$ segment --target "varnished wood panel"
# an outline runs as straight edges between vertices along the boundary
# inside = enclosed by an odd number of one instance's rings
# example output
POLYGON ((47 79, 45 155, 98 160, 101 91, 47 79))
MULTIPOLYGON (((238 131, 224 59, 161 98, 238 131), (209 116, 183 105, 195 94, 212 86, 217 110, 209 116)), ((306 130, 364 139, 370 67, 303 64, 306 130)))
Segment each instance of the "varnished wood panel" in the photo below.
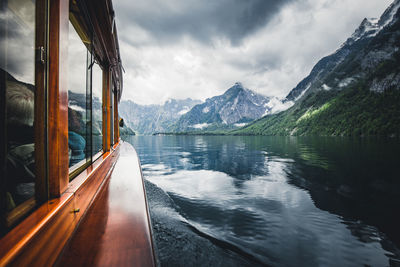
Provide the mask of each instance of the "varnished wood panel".
POLYGON ((72 233, 78 221, 77 215, 73 211, 75 206, 74 203, 74 198, 71 197, 70 199, 58 213, 57 216, 53 216, 45 226, 41 228, 37 234, 30 241, 20 252, 20 255, 15 258, 10 264, 10 266, 40 266, 49 265, 56 260, 58 255, 72 233))
POLYGON ((97 161, 101 161, 101 164, 97 166, 95 165, 89 168, 82 173, 71 182, 66 192, 73 192, 75 197, 75 208, 80 210, 81 212, 78 213, 79 218, 84 214, 99 189, 113 170, 113 166, 115 162, 118 158, 118 154, 119 150, 118 149, 113 153, 107 153, 102 157, 105 157, 105 160, 102 158, 97 161), (95 168, 91 170, 91 168, 95 168))
POLYGON ((108 70, 103 69, 103 73, 102 76, 103 80, 102 87, 102 102, 103 100, 102 107, 102 115, 103 119, 102 122, 103 138, 103 142, 102 140, 103 146, 103 151, 108 151, 107 148, 107 137, 106 126, 107 124, 106 119, 107 121, 106 112, 106 98, 107 96, 106 91, 108 87, 107 85, 108 81, 108 74, 109 76, 108 70))
POLYGON ((110 117, 111 119, 110 112, 110 79, 111 75, 110 70, 106 69, 104 70, 103 71, 103 103, 102 107, 103 111, 103 122, 102 120, 103 126, 103 151, 109 151, 110 149, 111 140, 110 129, 110 117))
MULTIPOLYGON (((40 201, 46 201, 48 196, 46 178, 46 170, 47 164, 46 153, 47 155, 46 146, 46 142, 42 141, 47 139, 46 131, 47 127, 46 115, 45 117, 47 107, 45 102, 46 98, 46 78, 45 80, 47 58, 45 54, 43 59, 46 61, 42 62, 36 59, 35 68, 35 83, 36 87, 35 94, 35 105, 34 116, 35 120, 34 124, 35 130, 35 166, 36 170, 35 191, 36 199, 40 201)), ((46 20, 47 16, 46 12, 47 8, 47 0, 36 0, 36 38, 35 43, 36 49, 42 48, 45 50, 47 49, 46 42, 46 20)))
POLYGON ((68 97, 67 86, 68 50, 69 0, 54 0, 50 1, 49 44, 49 79, 48 99, 50 99, 48 106, 48 141, 49 151, 48 155, 49 175, 49 192, 51 197, 59 197, 67 187, 69 180, 68 171, 68 97))
POLYGON ((109 151, 111 147, 111 137, 112 139, 111 132, 111 127, 110 129, 111 123, 111 114, 110 110, 111 96, 110 96, 112 84, 112 75, 110 71, 108 71, 108 79, 106 95, 106 114, 107 118, 106 122, 107 140, 107 151, 109 151))
POLYGON ((155 262, 146 200, 140 166, 136 152, 130 144, 126 143, 122 143, 120 147, 120 155, 110 178, 100 192, 80 224, 77 230, 58 262, 58 266, 155 266, 155 262))
POLYGON ((48 225, 52 218, 58 215, 68 203, 70 203, 73 197, 73 194, 65 194, 60 198, 49 201, 42 205, 29 216, 25 220, 12 230, 4 237, 0 240, 0 266, 4 266, 15 260, 19 257, 30 257, 23 254, 22 251, 28 252, 24 249, 30 244, 32 244, 32 239, 40 233, 43 226, 48 225))
POLYGON ((63 193, 61 197, 49 201, 42 205, 20 224, 0 240, 0 266, 10 265, 21 266, 37 266, 52 265, 58 256, 64 245, 68 241, 78 222, 92 202, 93 198, 107 179, 110 175, 116 160, 118 159, 119 147, 111 153, 106 153, 71 182, 67 190, 63 193), (79 212, 75 213, 71 211, 79 209, 79 212))
POLYGON ((113 104, 114 112, 114 119, 113 117, 114 123, 113 122, 114 128, 114 144, 116 144, 118 142, 119 138, 119 131, 118 116, 119 118, 118 111, 118 99, 117 94, 118 93, 114 92, 114 106, 113 104))

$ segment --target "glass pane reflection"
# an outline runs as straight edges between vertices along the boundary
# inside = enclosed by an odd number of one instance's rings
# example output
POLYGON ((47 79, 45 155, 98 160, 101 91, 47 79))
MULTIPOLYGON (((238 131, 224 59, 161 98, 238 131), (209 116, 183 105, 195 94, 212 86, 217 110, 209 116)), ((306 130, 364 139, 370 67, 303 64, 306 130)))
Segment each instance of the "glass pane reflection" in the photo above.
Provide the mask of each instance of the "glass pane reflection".
POLYGON ((69 162, 70 172, 81 166, 89 160, 89 152, 87 148, 89 144, 89 138, 90 112, 88 102, 87 84, 88 68, 87 64, 88 52, 86 47, 81 40, 71 23, 70 22, 69 29, 68 60, 68 134, 69 156, 69 162))
POLYGON ((102 140, 103 136, 102 129, 102 99, 103 101, 102 92, 102 70, 98 64, 93 64, 92 71, 92 117, 93 121, 92 126, 92 140, 93 144, 92 155, 95 156, 98 152, 102 151, 102 140))
POLYGON ((34 52, 35 38, 35 1, 29 0, 11 0, 7 1, 0 1, 0 99, 1 132, 1 168, 5 171, 5 175, 1 177, 1 215, 12 212, 16 207, 34 196, 35 190, 35 160, 34 153, 35 149, 34 136, 35 70, 34 52))

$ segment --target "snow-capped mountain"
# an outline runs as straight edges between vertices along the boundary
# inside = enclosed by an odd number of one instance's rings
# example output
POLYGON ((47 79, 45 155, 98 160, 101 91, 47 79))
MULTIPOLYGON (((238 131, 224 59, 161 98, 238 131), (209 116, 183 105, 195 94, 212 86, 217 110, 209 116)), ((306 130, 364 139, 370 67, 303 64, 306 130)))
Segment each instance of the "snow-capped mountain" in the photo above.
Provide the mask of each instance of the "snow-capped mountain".
POLYGON ((181 131, 211 128, 216 129, 214 128, 238 127, 243 126, 247 123, 259 118, 267 114, 274 113, 283 109, 285 105, 278 98, 271 98, 264 96, 244 87, 241 83, 237 82, 223 94, 208 99, 203 103, 195 106, 187 113, 181 117, 174 128, 175 131, 181 131))
POLYGON ((347 135, 364 136, 369 135, 400 136, 400 0, 395 0, 382 15, 380 19, 364 19, 354 33, 335 53, 322 59, 315 65, 310 74, 304 79, 289 93, 284 102, 289 104, 293 103, 292 107, 285 111, 275 115, 265 117, 239 130, 235 130, 232 134, 295 135, 347 135))
POLYGON ((151 134, 155 132, 163 132, 168 131, 171 126, 180 118, 180 116, 188 112, 195 105, 201 103, 201 101, 188 98, 188 99, 181 100, 169 99, 162 105, 139 105, 130 100, 121 102, 119 106, 119 113, 129 127, 139 134, 151 134))
POLYGON ((359 27, 347 41, 342 45, 350 45, 363 38, 370 38, 375 36, 383 29, 388 26, 392 25, 394 17, 400 6, 400 2, 395 0, 383 14, 380 19, 376 18, 365 18, 359 27))
POLYGON ((362 38, 366 38, 375 36, 382 28, 379 24, 379 19, 375 18, 365 18, 359 27, 353 34, 343 45, 350 45, 362 38))
POLYGON ((129 127, 139 134, 151 134, 155 133, 179 131, 202 130, 212 127, 213 129, 242 127, 248 123, 265 115, 275 113, 287 109, 291 103, 284 103, 279 99, 275 97, 269 98, 245 88, 239 82, 230 88, 222 95, 216 96, 208 99, 203 103, 199 100, 193 100, 189 98, 184 100, 178 100, 172 99, 168 100, 162 105, 139 105, 129 100, 121 102, 119 106, 119 113, 129 127))
MULTIPOLYGON (((386 114, 382 108, 378 109, 378 102, 382 107, 389 103, 387 99, 374 100, 375 95, 398 88, 400 81, 400 27, 399 16, 400 0, 395 0, 388 8, 379 19, 365 18, 351 36, 332 54, 321 59, 314 67, 308 76, 301 81, 283 100, 273 97, 263 96, 243 87, 241 83, 236 83, 223 94, 208 99, 203 103, 182 105, 173 103, 176 108, 167 108, 169 101, 163 106, 142 106, 132 103, 121 103, 120 112, 132 128, 141 133, 205 130, 230 129, 245 126, 242 133, 261 134, 304 134, 308 131, 317 134, 327 133, 334 134, 347 134, 352 131, 366 132, 366 126, 372 133, 380 131, 377 122, 385 122, 384 118, 374 119, 374 123, 366 122, 358 128, 353 127, 349 128, 345 125, 358 125, 362 120, 358 119, 352 120, 360 114, 353 114, 355 110, 345 110, 350 108, 357 109, 358 100, 367 106, 357 112, 365 114, 364 109, 373 110, 382 116, 386 114), (322 120, 316 120, 306 124, 310 120, 314 120, 315 114, 330 114, 322 120), (329 127, 317 128, 324 123, 330 123, 329 127), (365 99, 353 91, 357 89, 360 94, 366 94, 365 99), (353 101, 352 105, 347 105, 347 101, 353 101), (347 124, 342 122, 347 120, 351 121, 347 124), (346 116, 341 113, 346 111, 346 116)), ((393 101, 393 110, 397 109, 397 102, 393 101)), ((361 118, 371 119, 369 113, 361 118)))
MULTIPOLYGON (((395 21, 396 14, 399 10, 400 4, 400 0, 395 0, 386 10, 379 19, 373 18, 365 18, 360 25, 355 31, 352 36, 345 41, 340 48, 330 55, 321 59, 314 67, 309 75, 298 84, 295 88, 291 90, 284 101, 288 106, 294 103, 309 91, 320 90, 329 90, 333 88, 340 89, 356 82, 363 78, 363 74, 368 67, 375 66, 375 63, 383 59, 388 59, 394 51, 393 47, 387 46, 379 51, 371 51, 368 56, 364 58, 362 66, 364 68, 364 72, 359 72, 352 68, 351 64, 346 64, 349 69, 343 69, 340 74, 335 70, 339 66, 344 67, 344 62, 350 60, 349 55, 354 55, 365 46, 368 42, 379 34, 382 30, 392 26, 395 21), (333 80, 329 79, 336 72, 338 74, 333 80)), ((361 58, 363 55, 358 54, 361 58)))

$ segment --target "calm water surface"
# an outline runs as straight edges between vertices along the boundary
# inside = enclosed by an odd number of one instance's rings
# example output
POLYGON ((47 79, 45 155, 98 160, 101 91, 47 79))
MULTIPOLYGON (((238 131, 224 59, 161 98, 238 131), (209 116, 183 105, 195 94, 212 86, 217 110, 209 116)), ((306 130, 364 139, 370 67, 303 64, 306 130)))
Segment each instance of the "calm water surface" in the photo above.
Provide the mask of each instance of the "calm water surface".
POLYGON ((328 138, 268 137, 162 136, 136 136, 127 139, 136 149, 140 157, 144 175, 159 260, 163 266, 245 266, 265 265, 284 266, 400 266, 400 218, 399 214, 400 192, 400 142, 396 140, 328 138))

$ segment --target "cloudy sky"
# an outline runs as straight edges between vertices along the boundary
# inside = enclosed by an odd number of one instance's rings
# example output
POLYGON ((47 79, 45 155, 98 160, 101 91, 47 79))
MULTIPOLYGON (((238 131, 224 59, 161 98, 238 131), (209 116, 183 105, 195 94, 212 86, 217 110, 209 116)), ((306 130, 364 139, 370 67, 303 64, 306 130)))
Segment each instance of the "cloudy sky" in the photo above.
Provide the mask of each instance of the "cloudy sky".
POLYGON ((130 99, 140 104, 160 104, 170 98, 182 99, 189 97, 203 100, 209 97, 221 94, 237 81, 241 82, 248 88, 268 96, 284 97, 302 79, 308 74, 319 59, 335 51, 354 31, 365 17, 379 17, 393 0, 201 0, 114 0, 122 59, 125 70, 123 99, 130 99))

